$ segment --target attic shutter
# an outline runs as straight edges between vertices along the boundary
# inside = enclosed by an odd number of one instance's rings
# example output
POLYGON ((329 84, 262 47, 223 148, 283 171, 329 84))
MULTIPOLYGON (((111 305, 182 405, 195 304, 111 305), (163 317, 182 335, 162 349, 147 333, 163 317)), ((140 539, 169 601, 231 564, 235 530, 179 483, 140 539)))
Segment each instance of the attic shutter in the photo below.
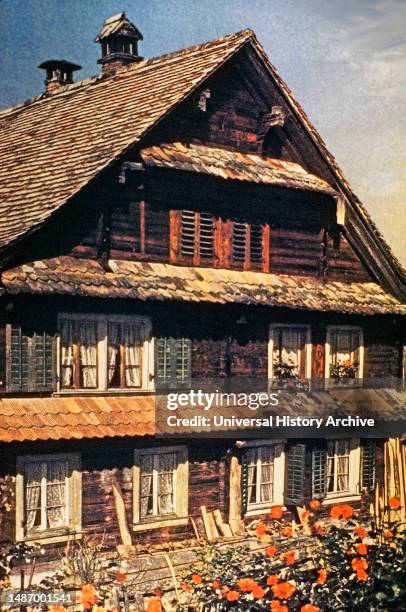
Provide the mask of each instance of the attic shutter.
POLYGON ((286 504, 303 505, 304 501, 304 487, 305 465, 306 444, 295 444, 289 448, 287 460, 287 476, 286 499, 286 504))
POLYGON ((263 260, 263 253, 262 236, 263 230, 262 225, 256 224, 251 224, 250 243, 250 260, 251 264, 262 264, 263 260))
POLYGON ((246 240, 247 228, 245 223, 237 222, 236 221, 233 223, 232 244, 232 258, 234 263, 239 263, 243 264, 245 262, 246 252, 246 240))
POLYGON ((7 354, 8 370, 7 389, 11 391, 33 391, 52 390, 55 382, 55 345, 54 338, 45 332, 39 334, 35 333, 31 336, 25 334, 19 325, 11 324, 7 326, 7 354))
POLYGON ((186 385, 190 384, 191 374, 191 340, 187 338, 180 338, 162 337, 156 339, 156 373, 155 377, 157 386, 173 386, 186 385))
POLYGON ((325 449, 314 449, 312 455, 312 496, 315 498, 321 498, 325 497, 326 493, 326 474, 327 452, 325 449))
POLYGON ((362 452, 361 475, 361 480, 362 488, 369 490, 373 489, 375 485, 375 477, 376 455, 376 442, 373 440, 363 440, 361 447, 362 452))

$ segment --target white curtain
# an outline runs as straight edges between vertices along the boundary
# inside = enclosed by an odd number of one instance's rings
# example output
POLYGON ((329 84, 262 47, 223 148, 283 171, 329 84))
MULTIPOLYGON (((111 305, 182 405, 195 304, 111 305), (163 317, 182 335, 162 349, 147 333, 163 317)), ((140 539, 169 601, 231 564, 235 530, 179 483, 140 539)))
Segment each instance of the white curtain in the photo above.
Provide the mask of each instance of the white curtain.
POLYGON ((341 440, 337 442, 337 491, 347 491, 349 488, 349 440, 341 440))
POLYGON ((247 450, 248 475, 248 480, 247 484, 248 488, 247 495, 247 501, 248 505, 256 503, 256 491, 257 469, 257 452, 255 449, 247 450))
POLYGON ((143 336, 143 325, 138 325, 122 324, 122 338, 124 346, 125 362, 125 383, 127 387, 141 387, 141 360, 143 336))
POLYGON ((161 515, 172 513, 175 511, 174 504, 174 477, 176 466, 176 453, 165 453, 163 454, 157 455, 158 461, 158 514, 161 515))
POLYGON ((153 455, 146 455, 141 457, 140 466, 141 475, 140 480, 140 517, 143 518, 153 514, 153 455))
POLYGON ((260 497, 260 501, 263 502, 272 501, 273 497, 273 449, 270 447, 265 447, 261 449, 260 458, 261 456, 261 481, 260 488, 261 492, 260 497))
POLYGON ((118 323, 109 323, 108 328, 108 382, 111 383, 113 379, 115 374, 118 361, 119 343, 119 333, 120 327, 118 323))
POLYGON ((79 324, 79 333, 80 351, 81 367, 83 382, 83 386, 86 388, 95 388, 97 385, 97 330, 95 322, 84 322, 79 324))
POLYGON ((36 462, 25 465, 25 489, 26 493, 25 498, 25 512, 26 528, 27 532, 30 532, 34 526, 41 526, 41 481, 43 474, 43 463, 36 462))
POLYGON ((63 387, 70 387, 73 383, 73 322, 69 320, 63 320, 61 324, 61 381, 63 387))
POLYGON ((293 328, 287 328, 282 331, 282 336, 281 359, 282 362, 295 367, 292 371, 293 374, 299 374, 299 336, 300 332, 293 328))
POLYGON ((46 505, 47 511, 47 525, 51 528, 55 528, 63 526, 67 524, 66 500, 66 479, 68 476, 68 465, 66 461, 55 462, 53 461, 48 464, 47 493, 46 505))

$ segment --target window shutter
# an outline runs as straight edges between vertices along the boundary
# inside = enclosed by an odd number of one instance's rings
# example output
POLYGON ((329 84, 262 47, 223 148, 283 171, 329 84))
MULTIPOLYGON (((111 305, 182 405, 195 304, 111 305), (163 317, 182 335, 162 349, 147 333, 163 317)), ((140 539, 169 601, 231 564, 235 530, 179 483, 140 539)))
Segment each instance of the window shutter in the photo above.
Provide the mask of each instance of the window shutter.
POLYGON ((263 264, 263 243, 262 236, 263 230, 262 225, 256 224, 252 224, 250 230, 251 228, 250 239, 250 260, 251 264, 263 264))
POLYGON ((247 513, 248 503, 248 465, 249 465, 247 453, 242 453, 241 460, 241 513, 243 517, 247 513))
POLYGON ((246 250, 246 237, 247 229, 245 223, 237 222, 233 222, 232 245, 232 256, 233 262, 242 264, 245 262, 246 250))
POLYGON ((362 488, 369 490, 373 489, 375 485, 376 456, 376 442, 373 440, 364 440, 361 447, 362 451, 361 472, 361 480, 362 488))
POLYGON ((156 362, 155 379, 157 386, 171 386, 176 387, 180 385, 186 385, 190 384, 191 376, 191 340, 187 338, 168 338, 162 337, 156 339, 156 352, 155 350, 156 362))
POLYGON ((325 449, 314 449, 312 455, 312 496, 315 498, 321 498, 325 497, 326 493, 326 474, 327 452, 325 449))
POLYGON ((214 236, 214 219, 212 215, 205 213, 200 213, 200 242, 199 246, 200 258, 204 259, 208 259, 213 257, 214 236))
POLYGON ((187 338, 173 339, 173 355, 174 353, 173 364, 174 369, 173 376, 174 380, 179 384, 190 384, 191 380, 191 340, 187 338))
POLYGON ((31 337, 24 333, 21 326, 13 324, 8 325, 7 356, 8 367, 7 388, 10 391, 32 391, 51 390, 54 388, 56 371, 55 366, 55 338, 45 332, 39 334, 35 333, 31 337))
POLYGON ((186 210, 182 210, 181 217, 181 255, 188 257, 193 257, 195 253, 195 220, 196 214, 194 211, 186 210))
POLYGON ((170 382, 171 369, 170 364, 170 357, 171 349, 170 345, 171 339, 162 337, 156 339, 155 362, 155 379, 156 385, 164 385, 170 382))
POLYGON ((304 487, 305 465, 306 444, 295 444, 289 448, 287 459, 287 476, 286 499, 286 503, 297 505, 303 505, 304 501, 304 487))
POLYGON ((55 383, 55 363, 56 359, 55 338, 44 332, 42 333, 33 335, 31 347, 32 385, 34 390, 53 390, 55 383))
POLYGON ((21 326, 13 324, 7 325, 7 389, 11 391, 25 391, 29 390, 30 375, 29 370, 30 358, 29 354, 30 344, 30 338, 22 332, 21 326))

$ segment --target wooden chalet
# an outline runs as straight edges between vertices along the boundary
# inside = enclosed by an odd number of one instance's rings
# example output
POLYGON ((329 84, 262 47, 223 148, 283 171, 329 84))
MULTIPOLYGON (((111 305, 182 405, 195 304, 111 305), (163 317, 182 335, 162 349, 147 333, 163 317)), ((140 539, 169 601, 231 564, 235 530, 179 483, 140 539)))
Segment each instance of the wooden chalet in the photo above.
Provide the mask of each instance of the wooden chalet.
POLYGON ((194 538, 193 520, 202 535, 201 506, 218 511, 235 532, 277 503, 291 510, 317 496, 326 507, 341 500, 360 505, 382 474, 382 439, 353 438, 300 438, 245 440, 239 431, 233 439, 155 439, 155 394, 161 384, 174 388, 191 387, 194 379, 227 382, 253 380, 282 385, 284 367, 293 381, 311 380, 316 389, 301 400, 294 392, 285 401, 299 412, 304 401, 309 416, 326 400, 340 403, 340 370, 347 382, 342 395, 355 414, 370 408, 387 419, 404 415, 404 397, 400 389, 377 389, 381 380, 401 380, 404 367, 406 275, 306 115, 272 65, 251 29, 152 59, 141 58, 137 47, 143 36, 123 13, 106 21, 98 38, 101 48, 101 74, 73 83, 74 63, 56 60, 45 62, 46 90, 35 98, 0 114, 0 481, 12 496, 11 511, 1 513, 0 547, 13 542, 39 542, 45 549, 47 562, 57 558, 66 541, 106 532, 111 549, 123 542, 114 490, 122 497, 131 544, 144 546, 194 538))

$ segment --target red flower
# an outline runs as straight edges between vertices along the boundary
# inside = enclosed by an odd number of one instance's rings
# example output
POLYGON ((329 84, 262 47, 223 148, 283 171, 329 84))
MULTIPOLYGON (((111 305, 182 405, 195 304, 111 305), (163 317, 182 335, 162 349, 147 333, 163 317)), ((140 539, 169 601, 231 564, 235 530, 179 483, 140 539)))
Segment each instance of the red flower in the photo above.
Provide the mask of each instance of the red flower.
POLYGON ((281 560, 285 562, 286 562, 287 565, 292 565, 298 559, 299 555, 297 550, 293 550, 285 552, 281 556, 281 560))
POLYGON ((273 600, 272 602, 271 600, 270 608, 271 612, 289 612, 288 608, 287 606, 282 604, 277 600, 273 600))
POLYGON ((358 570, 357 569, 356 575, 358 580, 362 581, 366 581, 368 578, 368 574, 362 569, 358 570))
POLYGON ((121 571, 117 571, 116 576, 116 581, 120 583, 124 583, 126 581, 127 577, 127 573, 121 571))
POLYGON ((392 531, 388 529, 387 529, 383 531, 383 536, 388 539, 389 539, 393 538, 393 534, 394 535, 392 531))
POLYGON ((280 506, 273 506, 270 511, 270 515, 272 519, 279 519, 282 517, 283 513, 284 512, 282 507, 280 506))
POLYGON ((300 612, 319 612, 320 609, 312 604, 308 603, 300 608, 300 612))
POLYGON ((337 506, 334 506, 331 508, 330 515, 332 518, 339 519, 343 518, 344 519, 348 519, 352 517, 353 513, 353 508, 348 504, 341 504, 337 506))
POLYGON ((221 587, 221 583, 217 580, 214 580, 212 586, 214 590, 216 590, 220 588, 221 587))
POLYGON ((267 578, 266 583, 269 586, 273 586, 277 584, 278 582, 279 576, 275 575, 272 575, 267 578))
POLYGON ((149 601, 146 608, 146 612, 163 612, 162 605, 160 599, 156 597, 152 597, 149 601))
POLYGON ((274 546, 268 546, 265 550, 265 554, 270 558, 274 557, 277 552, 277 548, 274 546))
POLYGON ((323 570, 323 568, 318 570, 318 577, 315 582, 315 584, 324 585, 327 579, 328 573, 324 568, 323 570))
POLYGON ((262 523, 259 523, 256 527, 256 535, 259 537, 263 537, 265 534, 266 536, 266 525, 262 523))
POLYGON ((240 598, 240 594, 237 591, 231 590, 227 592, 226 597, 227 601, 231 602, 236 601, 240 598))
POLYGON ((192 580, 195 585, 200 585, 204 582, 203 581, 201 576, 197 574, 193 574, 191 577, 192 580))
POLYGON ((357 545, 357 553, 360 555, 367 555, 368 551, 367 545, 363 543, 357 545))
POLYGON ((389 507, 392 509, 397 510, 400 506, 400 500, 396 497, 391 497, 393 498, 389 499, 389 507))
POLYGON ((275 585, 272 587, 272 591, 275 597, 279 599, 285 600, 290 598, 296 591, 296 587, 287 581, 275 585))
POLYGON ((364 539, 366 537, 367 533, 361 526, 357 526, 353 528, 355 533, 361 540, 364 539))
POLYGON ((255 599, 261 599, 264 597, 265 593, 264 589, 259 585, 252 590, 252 594, 255 599))
POLYGON ((98 596, 96 591, 94 587, 89 584, 84 584, 81 589, 81 602, 85 610, 90 609, 96 604, 98 600, 98 596))
POLYGON ((312 499, 309 504, 310 508, 314 510, 316 510, 320 508, 321 506, 321 501, 317 499, 312 499))
POLYGON ((252 578, 242 578, 238 580, 237 579, 237 584, 241 591, 244 592, 250 592, 252 591, 259 586, 256 581, 252 578))
POLYGON ((362 558, 354 558, 351 564, 354 571, 363 570, 367 569, 368 565, 366 559, 362 558))
POLYGON ((191 590, 191 589, 190 585, 186 583, 182 583, 181 586, 182 590, 185 592, 190 592, 191 590))
POLYGON ((281 534, 287 537, 291 537, 293 533, 292 528, 288 526, 287 526, 283 528, 281 534))

